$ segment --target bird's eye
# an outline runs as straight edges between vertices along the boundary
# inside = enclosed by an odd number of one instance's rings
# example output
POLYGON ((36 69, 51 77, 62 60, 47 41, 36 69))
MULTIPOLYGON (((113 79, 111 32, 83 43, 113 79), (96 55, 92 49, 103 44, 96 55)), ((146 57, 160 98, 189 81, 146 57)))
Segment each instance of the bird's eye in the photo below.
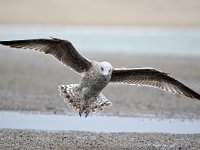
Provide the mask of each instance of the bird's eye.
POLYGON ((105 70, 103 69, 105 68, 101 67, 101 71, 105 70))
POLYGON ((108 71, 111 72, 111 69, 108 71))

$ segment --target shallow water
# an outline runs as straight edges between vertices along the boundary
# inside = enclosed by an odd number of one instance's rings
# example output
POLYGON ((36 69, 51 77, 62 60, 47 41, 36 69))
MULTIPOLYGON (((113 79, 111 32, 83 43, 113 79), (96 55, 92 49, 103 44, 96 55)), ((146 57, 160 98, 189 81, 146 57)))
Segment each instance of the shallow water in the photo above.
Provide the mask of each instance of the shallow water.
POLYGON ((108 26, 110 27, 102 26, 67 26, 63 27, 39 26, 19 26, 0 25, 0 40, 13 40, 20 39, 43 38, 48 38, 53 37, 62 38, 71 41, 76 48, 81 51, 93 51, 116 52, 143 53, 173 54, 186 55, 200 55, 200 28, 174 28, 142 27, 130 27, 108 26))
POLYGON ((137 118, 125 117, 103 116, 94 116, 92 115, 86 118, 77 116, 56 115, 38 114, 28 114, 16 112, 9 112, 3 111, 5 112, 0 112, 0 129, 8 128, 15 129, 33 129, 37 130, 60 131, 72 131, 70 130, 79 131, 104 132, 125 132, 156 133, 162 133, 185 134, 195 134, 200 133, 200 120, 183 119, 170 119, 150 118, 146 117, 142 118, 141 117, 137 118))

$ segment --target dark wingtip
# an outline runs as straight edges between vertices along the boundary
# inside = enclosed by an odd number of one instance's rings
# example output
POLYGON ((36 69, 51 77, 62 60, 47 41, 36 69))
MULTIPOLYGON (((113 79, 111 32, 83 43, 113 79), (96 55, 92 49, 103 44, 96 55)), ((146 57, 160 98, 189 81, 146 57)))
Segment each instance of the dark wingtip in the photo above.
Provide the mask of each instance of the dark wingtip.
POLYGON ((9 45, 9 41, 0 41, 0 44, 5 45, 9 45))
POLYGON ((16 47, 13 45, 16 45, 18 41, 0 41, 0 44, 5 46, 16 47))
POLYGON ((195 92, 194 98, 198 100, 200 100, 200 95, 199 94, 195 92))
POLYGON ((0 41, 0 45, 1 43, 3 46, 4 41, 0 41))
POLYGON ((200 94, 194 91, 193 90, 194 94, 194 98, 200 100, 200 94))
POLYGON ((186 96, 191 98, 194 99, 200 100, 200 94, 191 89, 187 87, 185 87, 185 88, 187 92, 188 93, 185 93, 186 96))

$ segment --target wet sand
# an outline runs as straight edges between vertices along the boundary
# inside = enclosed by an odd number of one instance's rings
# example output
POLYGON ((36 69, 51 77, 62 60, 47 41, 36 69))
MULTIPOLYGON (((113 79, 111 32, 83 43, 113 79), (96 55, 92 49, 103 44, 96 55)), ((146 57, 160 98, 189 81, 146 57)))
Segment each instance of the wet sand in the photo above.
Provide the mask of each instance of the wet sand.
MULTIPOLYGON (((71 70, 67 68, 52 58, 43 54, 30 51, 25 51, 5 48, 1 46, 0 51, 0 110, 13 111, 21 111, 47 113, 56 113, 70 115, 79 115, 68 107, 58 93, 57 86, 61 84, 79 83, 81 78, 71 70)), ((146 134, 132 133, 118 133, 112 134, 81 132, 49 132, 29 130, 18 130, 0 129, 0 145, 1 149, 11 149, 15 148, 34 149, 109 149, 184 149, 200 149, 200 134, 190 135, 160 134, 150 133, 146 134)), ((160 90, 151 88, 122 85, 116 85, 112 84, 105 88, 103 92, 108 99, 112 101, 113 105, 112 107, 102 112, 98 112, 96 115, 131 116, 129 117, 140 116, 148 116, 177 118, 200 118, 200 102, 197 100, 192 100, 185 97, 179 96, 164 92, 160 90)), ((86 53, 85 56, 91 59, 99 61, 105 60, 109 61, 116 67, 153 67, 168 73, 198 92, 200 92, 200 71, 199 67, 200 61, 199 57, 195 56, 168 56, 157 55, 155 56, 147 55, 103 54, 92 54, 86 53)))

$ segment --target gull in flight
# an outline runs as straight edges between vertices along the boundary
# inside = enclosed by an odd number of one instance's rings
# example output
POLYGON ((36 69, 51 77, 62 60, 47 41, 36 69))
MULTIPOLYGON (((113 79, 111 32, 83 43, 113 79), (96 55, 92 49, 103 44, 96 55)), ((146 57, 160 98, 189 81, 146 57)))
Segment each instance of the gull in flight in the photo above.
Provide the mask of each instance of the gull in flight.
POLYGON ((175 79, 171 77, 166 73, 157 70, 153 68, 114 68, 110 63, 105 61, 101 62, 93 61, 81 56, 71 43, 68 41, 55 38, 49 39, 32 39, 24 40, 4 41, 0 41, 0 44, 5 45, 16 48, 31 49, 43 52, 54 56, 65 65, 69 67, 78 73, 83 77, 79 84, 59 85, 58 87, 60 95, 64 97, 64 101, 68 103, 69 106, 78 111, 80 116, 83 115, 88 116, 90 112, 96 112, 97 109, 102 110, 107 107, 109 107, 113 104, 101 93, 102 89, 106 87, 108 83, 124 83, 134 85, 143 86, 147 86, 161 89, 165 91, 173 93, 187 96, 187 97, 200 100, 200 95, 196 92, 191 89, 175 79))

